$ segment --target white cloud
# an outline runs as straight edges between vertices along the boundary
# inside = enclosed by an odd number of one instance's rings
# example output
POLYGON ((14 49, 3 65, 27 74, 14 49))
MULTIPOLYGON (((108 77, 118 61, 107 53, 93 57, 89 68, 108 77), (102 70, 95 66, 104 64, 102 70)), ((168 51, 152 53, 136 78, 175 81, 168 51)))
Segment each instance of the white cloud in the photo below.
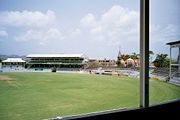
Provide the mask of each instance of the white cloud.
POLYGON ((42 45, 48 44, 48 43, 57 41, 62 40, 65 38, 59 30, 55 28, 50 28, 50 29, 42 31, 37 30, 33 30, 33 29, 27 31, 25 34, 17 36, 14 37, 15 40, 20 42, 21 40, 21 42, 24 41, 34 41, 42 45))
POLYGON ((89 44, 88 48, 89 47, 95 47, 89 45, 92 44, 100 43, 119 48, 119 45, 124 46, 125 50, 123 51, 132 52, 139 50, 139 26, 138 28, 139 22, 139 12, 122 7, 118 5, 113 5, 110 9, 99 15, 95 14, 89 13, 83 17, 80 21, 80 25, 71 32, 67 31, 60 32, 60 29, 56 27, 59 23, 55 22, 58 21, 55 12, 49 10, 45 13, 38 11, 13 11, 0 13, 1 22, 0 25, 6 26, 17 27, 21 28, 21 32, 17 32, 16 36, 13 37, 15 40, 20 42, 33 41, 37 42, 43 45, 50 43, 54 41, 71 41, 75 43, 75 41, 81 44, 89 44), (130 47, 133 43, 134 47, 130 47), (66 36, 63 34, 66 33, 66 36))
MULTIPOLYGON (((96 55, 97 54, 100 56, 105 56, 108 54, 116 54, 116 50, 118 51, 119 46, 121 46, 123 52, 127 53, 138 52, 139 50, 139 12, 134 10, 129 9, 118 5, 115 5, 101 14, 95 14, 89 13, 81 19, 79 24, 72 25, 78 27, 73 27, 67 28, 65 24, 64 25, 66 30, 62 32, 62 29, 57 27, 64 23, 59 20, 57 20, 56 14, 54 11, 48 10, 47 12, 35 11, 12 11, 0 12, 0 29, 3 31, 0 31, 0 36, 7 37, 11 38, 18 42, 28 42, 29 47, 33 44, 44 45, 45 51, 55 47, 61 51, 81 51, 96 55), (8 34, 7 32, 2 30, 8 30, 8 34)), ((150 41, 155 49, 161 49, 160 46, 166 42, 173 40, 176 40, 180 30, 180 27, 173 24, 170 24, 166 26, 156 25, 151 25, 151 30, 150 41)))
POLYGON ((126 46, 126 50, 129 49, 128 52, 133 51, 131 52, 138 51, 139 49, 139 24, 139 12, 122 7, 118 5, 114 5, 116 6, 113 6, 108 10, 104 13, 98 16, 91 13, 88 14, 82 18, 80 23, 81 23, 80 27, 81 33, 82 36, 80 37, 84 36, 85 40, 93 40, 94 42, 98 41, 102 41, 106 44, 111 45, 109 46, 114 46, 118 48, 119 45, 124 46, 126 46), (134 47, 129 48, 133 43, 134 45, 134 47))
POLYGON ((2 30, 0 30, 0 37, 7 38, 8 38, 8 33, 6 31, 2 30))
POLYGON ((80 22, 81 22, 82 25, 88 27, 92 27, 96 26, 97 22, 96 24, 96 19, 94 15, 90 13, 88 14, 82 18, 80 22))
POLYGON ((61 40, 65 39, 65 35, 64 37, 63 35, 59 30, 55 28, 52 28, 50 29, 44 33, 43 33, 42 37, 41 44, 45 44, 49 42, 56 42, 54 41, 59 42, 61 40))
POLYGON ((169 24, 165 26, 155 25, 151 25, 151 32, 150 36, 152 44, 153 43, 159 43, 157 42, 165 43, 169 42, 173 40, 178 39, 178 37, 180 37, 179 33, 180 29, 180 26, 172 24, 169 24))
POLYGON ((77 28, 73 31, 72 31, 71 35, 72 33, 72 37, 76 37, 82 34, 82 31, 78 28, 77 28))
MULTIPOLYGON (((23 42, 32 41, 42 44, 40 45, 44 45, 49 43, 52 41, 57 41, 61 40, 65 38, 57 27, 58 25, 55 12, 50 10, 46 11, 48 12, 34 11, 29 11, 26 10, 22 11, 11 11, 1 12, 0 15, 0 27, 3 27, 9 29, 9 28, 14 30, 11 31, 16 35, 11 37, 15 39, 14 40, 18 42, 23 42)), ((9 36, 3 30, 0 34, 2 36, 9 36)))
POLYGON ((109 10, 101 16, 101 20, 104 25, 108 25, 110 27, 120 27, 118 28, 126 27, 124 28, 129 27, 133 27, 138 25, 139 19, 139 13, 136 11, 130 10, 126 8, 121 7, 121 6, 116 5, 114 6, 109 10))
POLYGON ((13 38, 17 41, 28 41, 39 40, 37 41, 41 40, 42 36, 42 31, 32 30, 27 30, 29 31, 25 31, 27 32, 21 35, 17 36, 16 36, 13 38))
POLYGON ((11 11, 1 12, 0 15, 0 25, 5 26, 23 27, 32 28, 40 28, 49 26, 53 25, 56 19, 56 16, 54 12, 50 10, 49 10, 45 13, 43 13, 39 11, 27 11, 25 10, 21 12, 19 11, 11 11))
POLYGON ((166 43, 179 40, 180 36, 179 34, 180 30, 180 26, 178 25, 173 24, 169 24, 164 26, 156 25, 151 25, 150 41, 150 47, 152 51, 153 49, 155 53, 167 53, 165 54, 169 53, 169 47, 166 43))
MULTIPOLYGON (((98 16, 91 13, 88 14, 82 18, 80 24, 81 22, 80 28, 79 28, 81 32, 81 38, 84 38, 84 40, 89 41, 94 41, 94 43, 100 42, 103 44, 107 44, 110 46, 117 47, 121 46, 123 51, 128 52, 126 53, 138 52, 139 50, 139 21, 140 23, 139 16, 139 12, 137 11, 131 10, 127 8, 122 7, 118 5, 114 5, 116 6, 113 6, 108 10, 102 14, 98 16)), ((180 34, 179 36, 180 27, 179 25, 171 24, 165 25, 163 26, 159 24, 156 25, 152 24, 150 26, 150 41, 152 50, 155 50, 155 52, 159 52, 163 53, 167 51, 167 47, 166 43, 175 40, 179 40, 180 34)))

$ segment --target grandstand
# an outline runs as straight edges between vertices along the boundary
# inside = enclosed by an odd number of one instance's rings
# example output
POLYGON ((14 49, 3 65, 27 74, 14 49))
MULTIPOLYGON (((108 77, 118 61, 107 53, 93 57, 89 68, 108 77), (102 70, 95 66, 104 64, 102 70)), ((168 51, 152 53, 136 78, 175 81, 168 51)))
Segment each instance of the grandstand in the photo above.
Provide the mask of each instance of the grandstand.
POLYGON ((24 71, 24 66, 25 68, 26 61, 22 60, 22 58, 7 58, 7 59, 2 61, 2 63, 1 68, 4 69, 2 70, 7 72, 16 71, 24 71))
POLYGON ((27 60, 26 67, 28 69, 33 69, 37 70, 50 69, 54 67, 58 70, 78 70, 82 68, 85 68, 87 64, 88 59, 85 55, 81 54, 30 54, 26 56, 27 60))

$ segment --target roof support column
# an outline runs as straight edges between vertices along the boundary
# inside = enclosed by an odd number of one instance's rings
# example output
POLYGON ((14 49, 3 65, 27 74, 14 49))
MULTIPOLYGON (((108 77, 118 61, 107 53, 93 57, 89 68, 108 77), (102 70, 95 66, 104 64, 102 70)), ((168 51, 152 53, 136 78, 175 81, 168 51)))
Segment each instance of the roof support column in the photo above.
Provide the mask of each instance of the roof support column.
POLYGON ((179 63, 178 69, 179 67, 178 72, 180 78, 180 46, 179 48, 179 57, 178 55, 179 59, 178 57, 179 63))
POLYGON ((170 70, 169 76, 169 80, 170 80, 172 76, 172 71, 171 73, 172 69, 171 66, 172 62, 171 58, 172 60, 171 56, 172 57, 171 53, 172 55, 172 49, 170 45, 170 63, 169 70, 170 68, 169 72, 170 70))

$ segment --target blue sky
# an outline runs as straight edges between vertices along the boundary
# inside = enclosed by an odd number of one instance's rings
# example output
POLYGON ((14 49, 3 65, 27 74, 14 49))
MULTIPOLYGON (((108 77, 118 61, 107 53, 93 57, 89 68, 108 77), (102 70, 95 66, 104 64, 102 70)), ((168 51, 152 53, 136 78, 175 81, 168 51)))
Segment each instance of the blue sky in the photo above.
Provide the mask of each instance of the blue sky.
MULTIPOLYGON (((92 58, 105 58, 116 59, 120 45, 122 53, 128 53, 139 52, 139 0, 0 0, 0 54, 14 54, 25 55, 33 53, 83 53, 92 58)), ((180 24, 178 23, 180 19, 179 8, 180 4, 180 0, 151 0, 150 9, 151 27, 150 48, 156 53, 168 53, 169 49, 165 44, 167 42, 180 39, 180 24)))

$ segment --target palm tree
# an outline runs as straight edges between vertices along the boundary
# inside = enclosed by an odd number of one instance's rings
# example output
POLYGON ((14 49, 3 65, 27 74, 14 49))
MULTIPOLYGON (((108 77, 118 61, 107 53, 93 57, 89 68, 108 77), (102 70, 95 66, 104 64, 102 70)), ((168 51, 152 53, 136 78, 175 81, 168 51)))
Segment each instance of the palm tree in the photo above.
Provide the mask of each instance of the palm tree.
POLYGON ((154 52, 150 50, 149 53, 149 55, 154 55, 154 52))
POLYGON ((132 59, 138 59, 138 53, 137 55, 134 51, 131 56, 132 59))
POLYGON ((168 67, 169 65, 169 59, 166 57, 169 55, 165 54, 157 54, 157 56, 154 62, 153 62, 156 67, 168 67))
POLYGON ((125 60, 125 55, 123 53, 121 56, 121 59, 125 60))
POLYGON ((149 61, 152 62, 152 55, 154 55, 154 52, 150 50, 149 53, 149 61))
POLYGON ((125 61, 130 58, 131 58, 131 55, 126 54, 125 56, 124 54, 124 59, 125 61))

